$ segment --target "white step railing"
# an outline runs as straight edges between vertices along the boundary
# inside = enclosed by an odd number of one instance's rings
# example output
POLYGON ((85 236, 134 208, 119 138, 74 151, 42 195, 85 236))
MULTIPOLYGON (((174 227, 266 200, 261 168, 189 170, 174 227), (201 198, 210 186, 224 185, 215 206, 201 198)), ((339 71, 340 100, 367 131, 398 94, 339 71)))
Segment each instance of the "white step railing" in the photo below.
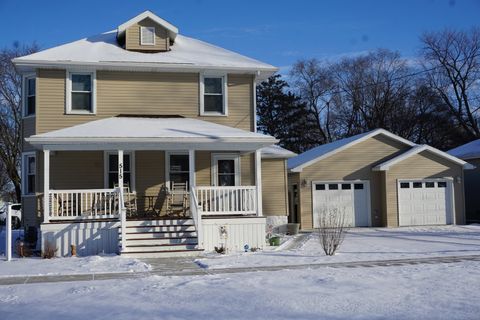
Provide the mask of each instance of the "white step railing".
POLYGON ((196 195, 198 206, 204 215, 242 215, 257 214, 257 207, 256 186, 200 186, 193 189, 196 195))
POLYGON ((48 195, 49 197, 50 210, 49 211, 51 220, 84 219, 109 218, 117 218, 119 215, 119 201, 118 192, 114 189, 80 189, 78 190, 50 190, 48 195))
POLYGON ((198 243, 198 247, 199 249, 203 249, 203 232, 202 215, 202 211, 198 204, 198 202, 195 191, 194 192, 190 192, 190 211, 192 218, 194 221, 197 235, 198 243))

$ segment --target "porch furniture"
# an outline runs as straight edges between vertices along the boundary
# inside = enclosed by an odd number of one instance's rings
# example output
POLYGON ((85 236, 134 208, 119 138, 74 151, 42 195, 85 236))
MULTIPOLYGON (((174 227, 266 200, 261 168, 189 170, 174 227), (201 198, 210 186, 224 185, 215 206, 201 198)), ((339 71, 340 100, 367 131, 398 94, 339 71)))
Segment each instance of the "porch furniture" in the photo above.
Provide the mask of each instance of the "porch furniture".
MULTIPOLYGON (((124 198, 124 203, 127 214, 127 217, 134 217, 137 213, 137 200, 136 193, 130 191, 130 188, 128 184, 124 184, 123 188, 124 198)), ((114 188, 118 188, 118 184, 114 184, 114 188)))
POLYGON ((183 216, 183 217, 187 216, 189 198, 188 200, 189 193, 188 190, 188 182, 182 183, 178 183, 172 182, 171 187, 167 194, 167 215, 170 216, 183 216))

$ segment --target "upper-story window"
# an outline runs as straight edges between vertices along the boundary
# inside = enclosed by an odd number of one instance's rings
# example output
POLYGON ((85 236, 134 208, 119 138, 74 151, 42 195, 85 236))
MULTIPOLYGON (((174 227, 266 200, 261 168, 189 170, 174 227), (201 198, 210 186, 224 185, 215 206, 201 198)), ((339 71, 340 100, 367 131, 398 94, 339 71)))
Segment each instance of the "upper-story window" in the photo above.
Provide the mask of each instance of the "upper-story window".
POLYGON ((35 76, 27 76, 24 80, 24 117, 28 116, 35 115, 36 103, 36 80, 35 76))
POLYGON ((140 27, 140 39, 141 45, 155 45, 155 27, 140 27))
POLYGON ((220 76, 214 75, 203 75, 201 78, 201 100, 200 107, 201 105, 200 115, 227 115, 227 76, 225 75, 220 76))
POLYGON ((67 113, 78 113, 82 114, 89 113, 95 113, 95 72, 84 73, 76 72, 71 72, 68 74, 67 85, 67 113))

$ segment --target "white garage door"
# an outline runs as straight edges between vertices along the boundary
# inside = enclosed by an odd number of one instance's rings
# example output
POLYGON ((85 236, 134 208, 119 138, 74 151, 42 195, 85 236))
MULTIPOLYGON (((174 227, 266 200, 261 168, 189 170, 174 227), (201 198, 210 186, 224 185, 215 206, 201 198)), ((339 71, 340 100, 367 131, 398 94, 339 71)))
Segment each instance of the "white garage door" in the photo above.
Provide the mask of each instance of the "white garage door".
POLYGON ((452 224, 452 189, 450 181, 443 180, 403 180, 398 182, 399 216, 399 222, 400 226, 431 225, 452 224))
POLYGON ((336 210, 345 214, 345 221, 348 226, 369 226, 369 185, 368 181, 343 181, 341 182, 315 182, 312 187, 313 203, 313 222, 314 228, 318 228, 319 224, 319 218, 321 213, 336 210))

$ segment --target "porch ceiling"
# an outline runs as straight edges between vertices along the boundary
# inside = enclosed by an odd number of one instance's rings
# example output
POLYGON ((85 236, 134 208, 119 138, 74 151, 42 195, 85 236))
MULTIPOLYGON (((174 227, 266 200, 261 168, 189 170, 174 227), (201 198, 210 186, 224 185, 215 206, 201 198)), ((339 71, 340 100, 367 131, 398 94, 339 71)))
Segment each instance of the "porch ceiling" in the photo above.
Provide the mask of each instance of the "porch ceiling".
POLYGON ((278 141, 271 136, 247 131, 210 122, 189 118, 174 118, 128 117, 120 116, 98 120, 75 126, 29 137, 24 139, 38 149, 61 150, 114 150, 118 149, 129 150, 223 150, 252 151, 274 144, 278 141))

